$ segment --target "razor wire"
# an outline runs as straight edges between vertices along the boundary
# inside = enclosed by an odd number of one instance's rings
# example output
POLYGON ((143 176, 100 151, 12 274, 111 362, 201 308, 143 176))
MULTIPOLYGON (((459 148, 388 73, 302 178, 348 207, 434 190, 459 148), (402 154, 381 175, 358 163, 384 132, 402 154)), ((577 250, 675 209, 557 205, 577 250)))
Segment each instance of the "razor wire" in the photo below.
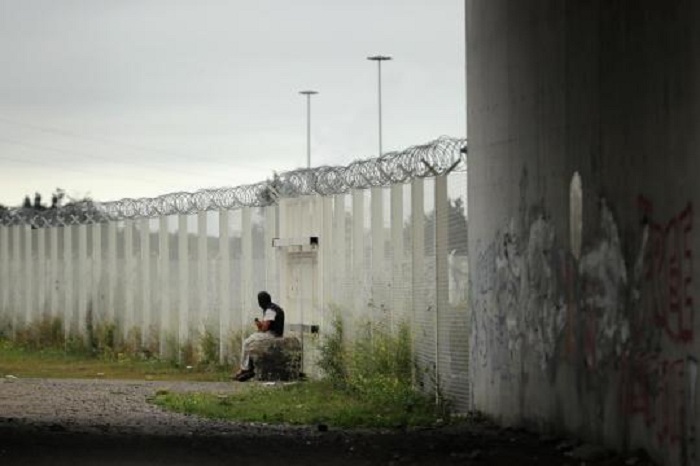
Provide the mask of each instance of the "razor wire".
POLYGON ((262 207, 274 205, 282 198, 290 198, 315 194, 325 196, 346 193, 354 189, 364 189, 406 183, 413 179, 445 175, 454 170, 466 170, 466 139, 453 138, 444 136, 425 144, 413 146, 401 151, 389 152, 377 158, 358 160, 346 166, 323 166, 307 169, 298 169, 275 175, 270 179, 258 183, 233 187, 204 189, 194 192, 175 192, 152 198, 126 198, 111 202, 81 201, 60 207, 37 211, 31 208, 12 208, 0 212, 0 226, 28 225, 35 228, 89 224, 130 219, 153 218, 165 215, 186 214, 223 209, 230 210, 246 207, 262 207))

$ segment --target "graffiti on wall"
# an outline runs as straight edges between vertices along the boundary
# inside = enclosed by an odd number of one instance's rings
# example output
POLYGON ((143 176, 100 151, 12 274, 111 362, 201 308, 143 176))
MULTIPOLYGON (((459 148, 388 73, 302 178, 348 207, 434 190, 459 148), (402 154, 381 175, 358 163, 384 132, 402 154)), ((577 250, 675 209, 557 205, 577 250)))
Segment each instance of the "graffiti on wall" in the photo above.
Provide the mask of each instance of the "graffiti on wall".
POLYGON ((578 275, 579 299, 577 304, 582 313, 582 343, 585 366, 590 370, 597 370, 607 366, 622 354, 624 345, 629 338, 630 332, 625 306, 625 298, 628 280, 618 229, 611 212, 605 200, 600 200, 600 231, 598 241, 583 254, 578 265, 578 275))
POLYGON ((653 203, 647 198, 639 195, 637 202, 641 220, 641 248, 635 267, 635 282, 632 292, 632 309, 634 317, 631 328, 631 339, 621 360, 620 406, 622 414, 641 418, 659 447, 676 447, 681 464, 686 464, 694 455, 693 449, 695 432, 694 418, 697 371, 697 361, 690 353, 689 346, 694 340, 694 304, 691 285, 693 279, 691 234, 693 227, 693 205, 689 203, 675 215, 665 221, 656 220, 653 203))
POLYGON ((480 254, 478 262, 480 273, 474 281, 476 295, 472 301, 475 310, 472 314, 472 322, 479 330, 473 333, 472 350, 482 367, 487 365, 505 379, 510 378, 513 361, 523 356, 523 346, 528 347, 527 357, 535 358, 537 365, 544 370, 550 367, 557 351, 559 337, 564 327, 566 310, 565 300, 558 284, 559 276, 557 272, 561 259, 555 247, 554 228, 545 216, 537 216, 524 235, 518 232, 517 222, 512 221, 507 229, 498 235, 498 240, 480 254), (503 351, 492 351, 500 347, 503 351))
MULTIPOLYGON (((656 445, 678 456, 680 464, 689 464, 689 458, 694 458, 697 367, 697 360, 689 347, 694 341, 693 251, 691 237, 693 230, 693 205, 689 202, 669 218, 660 218, 651 201, 640 195, 636 203, 640 221, 638 231, 626 231, 624 238, 639 238, 625 248, 612 210, 604 198, 599 200, 599 222, 583 245, 579 259, 562 248, 553 225, 545 214, 526 215, 524 208, 484 247, 477 242, 477 269, 472 284, 472 359, 479 367, 486 368, 485 375, 522 384, 526 372, 538 367, 552 378, 563 362, 584 370, 578 372, 581 393, 604 393, 611 384, 617 384, 620 419, 641 421, 656 445)), ((602 409, 599 421, 604 422, 602 409)))
POLYGON ((692 248, 691 239, 693 215, 692 203, 690 203, 676 215, 666 222, 655 222, 653 203, 641 195, 638 199, 639 208, 648 227, 649 241, 645 259, 644 277, 652 292, 654 324, 663 329, 669 339, 677 343, 687 343, 693 341, 693 321, 694 317, 692 292, 691 288, 693 271, 692 264, 692 248))
POLYGON ((544 371, 550 367, 555 358, 559 337, 564 327, 566 311, 564 297, 560 291, 557 269, 560 258, 555 248, 555 238, 554 229, 550 222, 540 216, 532 224, 529 230, 525 271, 527 275, 522 292, 525 304, 522 322, 527 333, 527 346, 533 349, 538 361, 540 369, 544 371))
POLYGON ((656 442, 661 446, 665 445, 676 446, 681 442, 685 428, 686 389, 685 385, 686 377, 686 361, 682 359, 674 359, 662 358, 657 354, 640 354, 629 357, 625 357, 620 365, 621 378, 621 386, 624 390, 621 400, 621 410, 624 415, 641 418, 647 428, 651 430, 655 437, 656 442))

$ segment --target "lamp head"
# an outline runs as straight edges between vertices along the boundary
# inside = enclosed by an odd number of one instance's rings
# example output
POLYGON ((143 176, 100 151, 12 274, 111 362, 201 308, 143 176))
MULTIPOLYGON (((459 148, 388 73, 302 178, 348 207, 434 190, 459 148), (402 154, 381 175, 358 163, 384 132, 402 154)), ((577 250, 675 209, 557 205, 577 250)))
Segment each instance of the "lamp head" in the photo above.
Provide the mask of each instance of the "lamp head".
POLYGON ((385 61, 392 60, 392 57, 388 56, 378 55, 374 55, 376 56, 371 56, 367 57, 368 60, 375 61, 385 61))

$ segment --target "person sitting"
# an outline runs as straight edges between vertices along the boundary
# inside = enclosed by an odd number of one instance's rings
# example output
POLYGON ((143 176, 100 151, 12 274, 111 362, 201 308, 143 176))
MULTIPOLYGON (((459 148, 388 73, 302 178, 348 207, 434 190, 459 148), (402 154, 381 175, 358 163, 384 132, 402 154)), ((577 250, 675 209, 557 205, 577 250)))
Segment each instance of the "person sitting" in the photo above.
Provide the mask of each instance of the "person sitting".
POLYGON ((270 294, 265 291, 262 291, 257 294, 258 303, 263 312, 263 316, 262 321, 256 317, 254 321, 257 328, 257 332, 253 333, 244 340, 242 346, 240 370, 234 375, 234 379, 243 382, 255 376, 254 369, 250 354, 250 348, 253 342, 283 337, 284 331, 284 320, 285 318, 283 309, 272 301, 270 294))

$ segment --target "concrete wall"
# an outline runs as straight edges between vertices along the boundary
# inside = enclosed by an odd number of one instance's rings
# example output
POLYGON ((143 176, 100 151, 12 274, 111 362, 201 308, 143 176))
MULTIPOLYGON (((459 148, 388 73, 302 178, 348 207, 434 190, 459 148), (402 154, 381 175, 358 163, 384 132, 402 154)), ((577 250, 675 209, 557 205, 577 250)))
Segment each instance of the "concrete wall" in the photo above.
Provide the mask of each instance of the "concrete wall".
POLYGON ((545 429, 565 430, 621 449, 645 448, 663 464, 698 464, 698 415, 697 361, 700 356, 700 319, 695 316, 700 294, 699 236, 694 213, 700 197, 700 27, 700 1, 466 0, 469 164, 469 248, 472 307, 470 366, 474 407, 511 424, 530 424, 545 429), (580 174, 580 191, 572 181, 575 173, 580 174))

